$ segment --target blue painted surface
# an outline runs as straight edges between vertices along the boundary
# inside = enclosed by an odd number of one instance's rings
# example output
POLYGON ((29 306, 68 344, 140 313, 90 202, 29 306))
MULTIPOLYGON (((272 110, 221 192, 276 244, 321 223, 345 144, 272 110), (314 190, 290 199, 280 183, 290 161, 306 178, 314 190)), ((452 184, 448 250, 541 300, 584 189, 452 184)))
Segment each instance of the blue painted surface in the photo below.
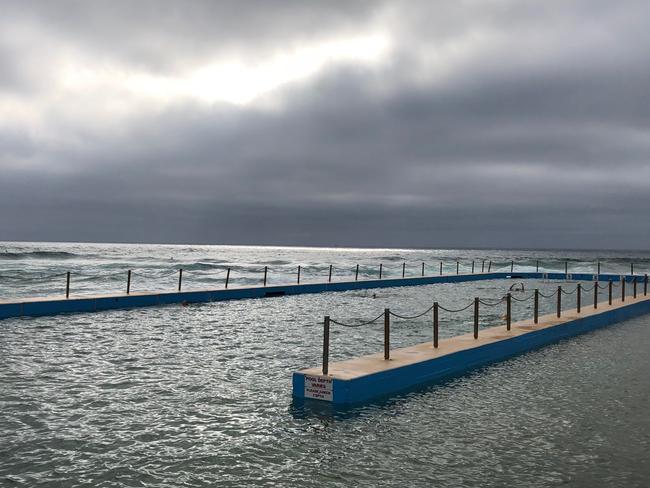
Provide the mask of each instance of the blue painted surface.
MULTIPOLYGON (((650 299, 536 331, 532 331, 522 335, 450 354, 437 358, 427 360, 414 364, 363 376, 352 380, 333 379, 333 404, 344 406, 356 405, 380 398, 401 393, 462 374, 470 370, 520 354, 546 345, 650 312, 650 299)), ((293 375, 293 397, 304 399, 304 374, 296 371, 293 375)))
MULTIPOLYGON (((55 299, 47 298, 35 301, 19 301, 0 304, 0 319, 27 316, 44 316, 65 313, 85 312, 164 305, 186 302, 191 303, 257 298, 276 296, 382 288, 465 282, 472 281, 514 278, 531 279, 550 279, 559 280, 568 279, 593 281, 597 275, 589 274, 540 273, 534 272, 515 273, 493 272, 474 274, 444 275, 392 279, 284 285, 261 287, 239 288, 178 292, 124 295, 126 294, 92 297, 78 297, 66 299, 55 299)), ((602 274, 597 277, 601 281, 620 281, 621 275, 602 274)), ((643 277, 626 275, 626 282, 636 278, 642 281, 643 277)))

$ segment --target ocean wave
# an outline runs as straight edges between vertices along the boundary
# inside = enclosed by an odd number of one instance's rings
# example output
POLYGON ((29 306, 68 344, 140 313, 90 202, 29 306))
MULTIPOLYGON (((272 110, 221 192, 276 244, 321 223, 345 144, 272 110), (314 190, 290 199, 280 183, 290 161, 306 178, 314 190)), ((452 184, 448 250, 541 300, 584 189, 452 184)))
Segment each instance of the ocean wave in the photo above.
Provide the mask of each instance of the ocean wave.
POLYGON ((223 264, 219 264, 206 262, 196 262, 192 263, 184 264, 178 266, 188 271, 211 270, 222 270, 228 268, 223 264))
POLYGON ((0 259, 9 260, 32 259, 67 259, 79 257, 77 254, 63 251, 32 251, 30 252, 0 252, 0 259))
POLYGON ((405 259, 403 256, 395 255, 389 255, 391 256, 386 256, 378 257, 378 262, 384 261, 397 262, 405 261, 405 259))

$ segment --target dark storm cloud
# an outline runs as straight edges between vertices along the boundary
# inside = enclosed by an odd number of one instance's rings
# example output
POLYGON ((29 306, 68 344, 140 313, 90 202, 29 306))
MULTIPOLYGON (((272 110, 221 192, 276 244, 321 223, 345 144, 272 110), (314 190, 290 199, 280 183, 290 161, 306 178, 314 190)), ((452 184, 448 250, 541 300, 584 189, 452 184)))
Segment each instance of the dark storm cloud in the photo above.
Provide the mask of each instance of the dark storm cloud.
MULTIPOLYGON (((643 224, 650 202, 650 129, 648 31, 643 24, 650 10, 643 2, 498 2, 310 3, 272 2, 205 3, 139 2, 133 12, 126 3, 82 2, 80 8, 61 8, 61 4, 13 4, 3 22, 44 30, 47 37, 73 43, 78 49, 131 66, 164 71, 195 63, 214 52, 207 44, 246 56, 361 28, 385 29, 393 41, 388 61, 378 67, 347 63, 329 66, 313 78, 285 86, 276 93, 282 103, 271 109, 256 105, 207 104, 182 98, 155 108, 137 104, 115 123, 102 111, 87 126, 69 114, 67 105, 48 109, 38 121, 0 120, 1 208, 0 239, 73 240, 395 246, 606 247, 637 248, 650 236, 650 227, 643 224)), ((13 89, 17 98, 30 61, 20 76, 20 50, 0 57, 2 65, 13 66, 13 89)))

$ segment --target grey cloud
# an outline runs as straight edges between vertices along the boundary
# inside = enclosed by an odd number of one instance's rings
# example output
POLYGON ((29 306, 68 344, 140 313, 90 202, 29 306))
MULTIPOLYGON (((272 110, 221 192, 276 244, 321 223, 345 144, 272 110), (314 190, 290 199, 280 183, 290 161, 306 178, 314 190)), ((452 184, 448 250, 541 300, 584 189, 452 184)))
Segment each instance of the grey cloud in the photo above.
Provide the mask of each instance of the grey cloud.
POLYGON ((306 39, 327 37, 339 31, 350 33, 355 31, 360 23, 371 19, 374 11, 381 6, 380 2, 359 1, 307 2, 296 0, 193 0, 189 1, 167 0, 147 0, 134 2, 127 0, 101 1, 66 0, 47 2, 25 0, 20 2, 1 1, 5 22, 20 23, 41 30, 44 36, 59 40, 89 51, 98 58, 143 67, 156 72, 166 72, 183 67, 191 67, 199 60, 204 62, 212 56, 224 53, 258 59, 261 53, 268 54, 292 44, 299 44, 306 39))
MULTIPOLYGON (((101 21, 106 5, 85 7, 74 19, 96 15, 98 26, 77 29, 60 15, 55 22, 73 31, 68 37, 88 40, 89 47, 132 62, 142 37, 161 38, 160 45, 173 44, 178 32, 165 36, 166 21, 178 25, 187 39, 168 53, 142 54, 149 62, 182 63, 179 52, 219 36, 243 50, 248 48, 247 36, 279 45, 323 33, 327 27, 350 28, 376 15, 392 30, 395 43, 391 60, 380 69, 350 66, 331 67, 313 80, 294 84, 283 90, 281 108, 269 111, 255 106, 236 108, 221 103, 210 106, 182 101, 163 109, 136 111, 118 131, 98 131, 61 120, 56 131, 84 144, 59 141, 38 144, 29 134, 0 128, 0 166, 10 153, 41 164, 6 167, 0 186, 0 236, 7 239, 34 239, 330 245, 489 247, 639 247, 650 235, 650 228, 643 225, 650 202, 650 106, 646 102, 650 68, 646 31, 641 25, 650 8, 640 2, 568 2, 541 7, 535 2, 441 2, 435 10, 430 2, 406 2, 398 7, 367 3, 303 7, 277 1, 268 17, 274 23, 253 36, 252 26, 263 24, 259 4, 245 2, 240 24, 232 13, 228 33, 192 32, 193 17, 213 3, 166 20, 165 14, 145 13, 162 21, 157 26, 140 25, 141 33, 131 31, 144 14, 130 16, 120 13, 101 21), (443 77, 422 63, 419 53, 479 30, 490 33, 443 77), (122 17, 123 44, 114 48, 100 42, 122 17), (431 76, 417 77, 424 69, 431 76)), ((29 4, 21 15, 51 19, 53 13, 29 4)))

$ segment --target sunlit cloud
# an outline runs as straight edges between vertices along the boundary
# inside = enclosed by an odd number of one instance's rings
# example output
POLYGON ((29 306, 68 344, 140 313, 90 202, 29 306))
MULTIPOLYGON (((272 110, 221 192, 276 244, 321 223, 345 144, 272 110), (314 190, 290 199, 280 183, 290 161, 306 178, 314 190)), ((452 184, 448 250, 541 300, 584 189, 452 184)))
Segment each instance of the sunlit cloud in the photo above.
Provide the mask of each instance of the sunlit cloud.
POLYGON ((121 71, 114 67, 70 66, 63 72, 62 83, 69 88, 87 89, 93 86, 113 84, 115 88, 123 89, 138 98, 172 101, 181 98, 192 98, 207 103, 223 102, 239 105, 246 105, 263 96, 290 83, 309 79, 328 67, 346 63, 369 66, 376 65, 386 60, 390 45, 389 37, 380 33, 357 37, 303 45, 250 64, 239 60, 219 59, 199 67, 189 72, 162 76, 145 72, 121 71))

